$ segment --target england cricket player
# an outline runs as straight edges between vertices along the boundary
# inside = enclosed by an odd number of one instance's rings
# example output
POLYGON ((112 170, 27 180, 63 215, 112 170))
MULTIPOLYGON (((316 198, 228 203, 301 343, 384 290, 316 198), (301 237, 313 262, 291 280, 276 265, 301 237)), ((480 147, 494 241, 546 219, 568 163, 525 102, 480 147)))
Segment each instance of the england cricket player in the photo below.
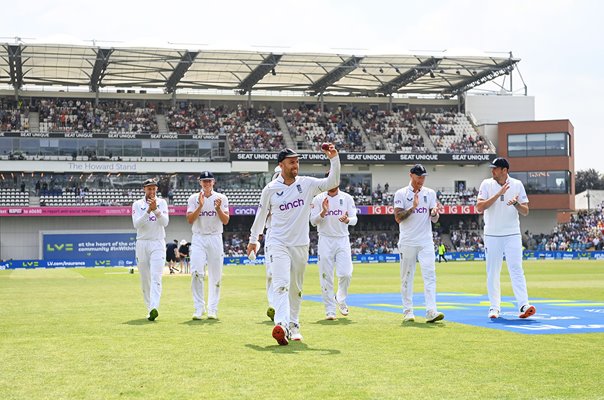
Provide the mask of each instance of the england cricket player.
POLYGON ((444 314, 437 311, 436 300, 436 287, 435 256, 431 222, 436 224, 442 211, 442 207, 437 201, 435 190, 423 186, 428 172, 420 163, 410 169, 410 184, 395 193, 394 202, 394 214, 400 230, 398 247, 401 255, 401 278, 402 284, 403 322, 415 322, 413 307, 413 282, 417 259, 419 262, 424 282, 424 291, 426 311, 426 322, 431 323, 444 319, 444 314))
MULTIPOLYGON (((269 212, 266 223, 266 231, 264 237, 265 271, 266 269, 266 287, 268 306, 266 314, 274 322, 275 312, 273 299, 272 280, 272 275, 271 268, 270 257, 266 256, 268 252, 269 247, 268 243, 270 235, 271 216, 269 212)), ((272 180, 277 179, 281 172, 281 168, 277 166, 274 171, 275 171, 274 175, 272 176, 272 180)))
POLYGON ((165 261, 166 248, 165 237, 165 228, 169 222, 169 213, 166 201, 156 197, 158 185, 155 179, 146 179, 143 184, 145 196, 132 204, 132 222, 137 231, 136 244, 136 254, 137 264, 141 279, 141 285, 144 299, 148 312, 147 319, 153 321, 157 318, 162 289, 162 274, 165 261))
POLYGON ((251 233, 247 251, 248 255, 255 250, 258 239, 263 230, 269 213, 271 213, 269 247, 267 256, 270 260, 273 280, 272 284, 275 309, 275 325, 271 334, 280 345, 287 345, 290 340, 302 340, 299 322, 299 316, 302 299, 303 278, 308 258, 310 209, 313 197, 317 194, 338 186, 340 177, 340 161, 333 145, 329 144, 323 151, 331 161, 329 176, 323 179, 298 175, 299 163, 298 154, 290 149, 284 149, 278 155, 278 163, 282 170, 279 177, 265 186, 262 192, 260 202, 251 233))
POLYGON ((500 288, 500 275, 504 256, 505 256, 513 290, 519 311, 519 318, 528 318, 536 313, 535 307, 529 304, 526 282, 522 265, 522 241, 519 220, 519 215, 527 216, 529 212, 529 201, 524 187, 521 181, 510 177, 508 173, 510 166, 508 161, 504 158, 496 158, 490 165, 492 178, 486 179, 481 183, 477 199, 477 208, 479 212, 484 212, 484 240, 487 276, 487 286, 490 304, 488 317, 492 319, 499 318, 501 297, 500 288))
POLYGON ((204 300, 204 267, 207 263, 208 277, 208 291, 207 314, 208 319, 216 319, 219 303, 224 251, 222 234, 224 226, 230 221, 228 201, 226 196, 213 190, 215 182, 214 176, 209 170, 201 173, 199 180, 201 191, 189 196, 186 217, 188 222, 192 225, 192 240, 190 250, 190 259, 192 279, 192 290, 194 309, 193 319, 200 320, 206 309, 206 304, 204 300))
POLYGON ((327 320, 336 320, 336 305, 342 315, 347 316, 349 311, 346 301, 353 271, 348 226, 355 226, 358 220, 356 214, 357 210, 352 196, 336 187, 313 198, 310 221, 312 225, 317 227, 319 237, 318 246, 318 259, 320 280, 322 292, 322 297, 325 307, 327 320), (334 297, 334 265, 336 275, 338 279, 338 291, 334 297))

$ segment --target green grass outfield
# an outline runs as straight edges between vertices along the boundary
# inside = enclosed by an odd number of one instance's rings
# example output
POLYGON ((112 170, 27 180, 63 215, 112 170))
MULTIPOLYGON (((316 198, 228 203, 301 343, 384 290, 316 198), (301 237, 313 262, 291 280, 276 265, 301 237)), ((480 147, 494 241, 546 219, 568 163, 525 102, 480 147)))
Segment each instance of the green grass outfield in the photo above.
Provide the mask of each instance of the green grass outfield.
MULTIPOLYGON (((0 271, 0 399, 286 399, 450 399, 533 399, 604 398, 604 334, 527 335, 448 322, 433 324, 418 323, 402 326, 401 315, 352 307, 350 317, 327 323, 321 303, 304 301, 300 320, 305 341, 280 348, 271 337, 272 325, 265 315, 264 267, 225 267, 219 321, 192 321, 192 302, 188 275, 165 276, 160 315, 156 323, 146 321, 138 274, 129 275, 124 268, 25 270, 0 271)), ((604 301, 604 261, 537 261, 525 263, 530 297, 604 301)), ((438 292, 486 293, 483 262, 438 263, 438 292)), ((398 264, 356 264, 350 293, 397 293, 400 286, 398 264)), ((306 275, 305 294, 319 294, 317 266, 309 266, 306 275)), ((504 266, 502 295, 513 295, 504 266)), ((423 290, 418 272, 415 287, 416 293, 423 290)))

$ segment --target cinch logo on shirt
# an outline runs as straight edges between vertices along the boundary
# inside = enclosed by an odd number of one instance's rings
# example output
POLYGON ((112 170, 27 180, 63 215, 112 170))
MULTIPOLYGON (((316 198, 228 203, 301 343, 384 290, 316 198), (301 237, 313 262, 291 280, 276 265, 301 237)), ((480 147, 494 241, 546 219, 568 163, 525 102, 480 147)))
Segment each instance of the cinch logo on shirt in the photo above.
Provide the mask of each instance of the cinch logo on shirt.
POLYGON ((155 215, 156 214, 151 213, 149 217, 149 221, 156 221, 157 219, 155 215))
POLYGON ((342 210, 338 209, 336 210, 329 210, 326 214, 326 216, 339 216, 343 215, 343 214, 342 210))
POLYGON ((218 215, 216 214, 218 213, 214 210, 210 210, 212 211, 201 211, 199 215, 201 216, 210 217, 218 215))
POLYGON ((279 208, 282 211, 290 210, 290 209, 299 207, 304 206, 304 202, 303 199, 299 199, 283 204, 280 205, 279 208))
POLYGON ((419 207, 421 208, 417 208, 412 212, 420 214, 427 213, 428 211, 429 210, 425 207, 419 207))

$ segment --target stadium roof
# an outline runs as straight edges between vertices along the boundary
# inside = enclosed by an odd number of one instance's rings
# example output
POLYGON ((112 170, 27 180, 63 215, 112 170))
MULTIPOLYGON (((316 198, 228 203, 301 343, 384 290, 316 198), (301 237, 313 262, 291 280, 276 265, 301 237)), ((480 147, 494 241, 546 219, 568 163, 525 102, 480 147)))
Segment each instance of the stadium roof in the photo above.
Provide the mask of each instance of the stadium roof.
POLYGON ((161 89, 168 93, 181 89, 208 89, 232 91, 243 94, 253 91, 297 91, 312 95, 323 93, 368 96, 396 94, 419 94, 449 97, 455 96, 510 72, 520 60, 512 57, 474 56, 451 56, 444 53, 428 55, 404 54, 378 55, 359 55, 332 53, 275 53, 267 51, 197 50, 170 48, 92 46, 57 44, 0 43, 0 84, 7 84, 19 89, 28 86, 88 87, 92 92, 104 87, 133 87, 161 89))

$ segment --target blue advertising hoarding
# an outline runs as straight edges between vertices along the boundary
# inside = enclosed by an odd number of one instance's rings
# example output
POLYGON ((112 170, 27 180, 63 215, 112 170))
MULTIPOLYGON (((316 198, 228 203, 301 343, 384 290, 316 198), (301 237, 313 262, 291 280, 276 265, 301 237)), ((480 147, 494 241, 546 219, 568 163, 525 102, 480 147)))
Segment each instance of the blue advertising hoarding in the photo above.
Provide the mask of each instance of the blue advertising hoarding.
POLYGON ((67 233, 53 232, 41 232, 41 260, 59 266, 59 262, 87 264, 81 266, 114 266, 133 265, 135 260, 136 233, 132 232, 67 233))

